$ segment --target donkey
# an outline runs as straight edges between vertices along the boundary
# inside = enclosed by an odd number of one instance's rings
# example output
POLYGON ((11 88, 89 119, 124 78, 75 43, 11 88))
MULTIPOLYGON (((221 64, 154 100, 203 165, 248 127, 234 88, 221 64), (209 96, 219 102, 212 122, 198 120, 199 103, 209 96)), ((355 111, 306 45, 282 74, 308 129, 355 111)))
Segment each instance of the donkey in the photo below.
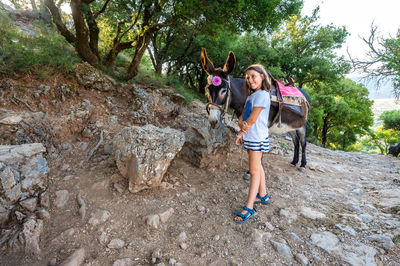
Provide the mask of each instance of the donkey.
MULTIPOLYGON (((208 115, 208 121, 213 129, 222 122, 222 117, 227 111, 230 106, 238 118, 242 114, 247 96, 245 79, 231 77, 230 74, 232 72, 236 62, 235 56, 233 52, 229 52, 223 68, 215 68, 213 63, 207 56, 206 49, 203 48, 201 54, 201 64, 203 68, 208 75, 208 85, 206 88, 208 103, 206 107, 208 115), (216 76, 220 78, 221 82, 215 83, 210 81, 216 76)), ((294 156, 291 165, 295 167, 299 160, 299 144, 302 149, 301 169, 305 169, 306 165, 306 126, 308 111, 307 107, 305 118, 301 113, 300 107, 294 106, 279 107, 280 103, 275 101, 271 101, 269 116, 269 132, 272 134, 278 134, 289 133, 292 139, 294 146, 294 156)), ((274 91, 277 92, 278 83, 268 71, 267 80, 270 86, 272 96, 274 91)), ((310 101, 309 97, 304 90, 299 89, 306 99, 308 105, 310 101)))

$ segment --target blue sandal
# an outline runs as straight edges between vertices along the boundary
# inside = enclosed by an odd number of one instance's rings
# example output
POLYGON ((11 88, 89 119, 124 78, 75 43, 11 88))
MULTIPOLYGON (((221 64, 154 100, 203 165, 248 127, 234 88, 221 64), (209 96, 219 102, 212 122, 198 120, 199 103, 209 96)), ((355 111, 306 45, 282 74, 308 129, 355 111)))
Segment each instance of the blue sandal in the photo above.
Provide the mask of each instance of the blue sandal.
POLYGON ((261 200, 259 201, 255 201, 254 204, 260 204, 260 203, 264 205, 266 205, 270 204, 271 200, 270 199, 270 195, 268 194, 265 195, 267 196, 261 197, 258 192, 256 197, 261 200))
POLYGON ((236 212, 235 215, 242 218, 243 219, 242 221, 238 220, 233 220, 237 223, 243 223, 247 222, 247 221, 255 216, 256 209, 255 208, 251 209, 245 206, 242 208, 248 212, 244 214, 243 214, 239 212, 236 212))

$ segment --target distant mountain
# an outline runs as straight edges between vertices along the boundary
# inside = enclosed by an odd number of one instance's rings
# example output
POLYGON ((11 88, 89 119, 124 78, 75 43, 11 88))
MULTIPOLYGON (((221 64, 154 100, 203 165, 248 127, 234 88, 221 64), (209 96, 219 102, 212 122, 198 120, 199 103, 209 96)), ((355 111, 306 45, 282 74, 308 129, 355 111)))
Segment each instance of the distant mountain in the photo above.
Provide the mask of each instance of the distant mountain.
POLYGON ((387 82, 381 84, 379 88, 377 86, 376 82, 372 80, 371 81, 367 81, 365 80, 361 77, 348 77, 355 82, 362 84, 368 89, 369 93, 369 98, 372 99, 394 99, 393 91, 393 87, 391 83, 392 82, 387 81, 387 82))

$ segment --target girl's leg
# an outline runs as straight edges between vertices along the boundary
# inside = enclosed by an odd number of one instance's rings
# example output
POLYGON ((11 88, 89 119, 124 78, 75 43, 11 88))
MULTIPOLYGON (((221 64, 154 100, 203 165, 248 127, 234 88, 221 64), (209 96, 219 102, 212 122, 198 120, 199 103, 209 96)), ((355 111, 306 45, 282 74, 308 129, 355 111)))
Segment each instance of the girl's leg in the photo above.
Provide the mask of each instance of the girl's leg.
POLYGON ((267 194, 266 189, 266 179, 264 170, 262 165, 262 161, 259 163, 261 163, 260 168, 260 184, 258 192, 261 197, 263 197, 267 194))
MULTIPOLYGON (((259 191, 260 185, 261 173, 260 175, 261 164, 261 160, 262 152, 256 152, 249 150, 248 151, 249 158, 250 180, 250 184, 247 202, 245 206, 253 210, 254 204, 255 199, 256 201, 256 196, 259 191)), ((234 220, 242 220, 242 218, 237 216, 234 220)), ((244 215, 247 211, 241 211, 244 215)), ((264 183, 265 185, 265 180, 264 183)))

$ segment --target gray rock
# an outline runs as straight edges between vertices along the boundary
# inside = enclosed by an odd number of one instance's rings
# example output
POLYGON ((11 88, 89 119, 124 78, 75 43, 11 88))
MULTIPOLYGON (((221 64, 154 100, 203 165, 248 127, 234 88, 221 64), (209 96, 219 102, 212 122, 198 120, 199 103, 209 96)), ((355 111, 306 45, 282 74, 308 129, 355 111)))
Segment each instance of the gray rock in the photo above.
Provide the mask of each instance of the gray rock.
POLYGON ((290 248, 285 244, 273 241, 274 240, 270 240, 271 243, 275 250, 280 254, 286 258, 292 260, 293 258, 290 248))
POLYGON ((185 141, 185 137, 183 133, 177 130, 169 128, 158 128, 152 125, 147 125, 142 127, 133 126, 124 128, 121 132, 116 135, 113 140, 113 151, 118 168, 121 174, 129 179, 129 191, 133 192, 137 192, 144 189, 160 185, 162 179, 172 160, 181 149, 185 141))
POLYGON ((185 232, 181 232, 178 236, 178 238, 177 238, 179 242, 184 242, 187 238, 187 236, 185 232))
POLYGON ((113 146, 110 144, 104 144, 103 151, 103 155, 111 155, 112 153, 113 146))
POLYGON ((83 248, 81 248, 73 252, 65 261, 64 261, 59 265, 62 266, 80 266, 83 262, 85 258, 85 249, 83 248))
POLYGON ((40 204, 42 207, 49 208, 50 206, 50 200, 49 193, 46 191, 40 194, 40 204))
POLYGON ((0 174, 0 179, 2 186, 2 187, 5 192, 9 191, 12 187, 16 185, 16 182, 12 168, 7 166, 0 174))
POLYGON ((153 228, 158 229, 160 225, 160 219, 159 215, 150 215, 145 217, 146 224, 153 228))
POLYGON ((78 83, 88 89, 95 89, 101 91, 109 91, 113 89, 113 85, 112 83, 103 73, 86 62, 78 64, 77 64, 75 68, 75 72, 78 83))
POLYGON ((119 249, 124 247, 125 246, 125 242, 123 240, 119 239, 112 239, 107 246, 108 248, 115 249, 119 249))
POLYGON ((107 234, 104 232, 100 232, 100 233, 97 238, 100 243, 104 245, 108 242, 109 242, 108 239, 109 241, 107 234))
POLYGON ((105 223, 109 218, 111 216, 110 212, 103 210, 98 210, 94 212, 88 222, 89 224, 93 226, 97 226, 97 225, 105 223))
POLYGON ((17 115, 13 116, 9 116, 4 118, 0 120, 0 124, 9 125, 15 125, 19 124, 22 120, 23 118, 21 116, 17 115))
POLYGON ((68 200, 69 194, 70 193, 66 190, 59 190, 61 191, 56 191, 55 194, 54 206, 58 208, 60 208, 64 207, 68 200))
POLYGON ((43 229, 43 221, 41 220, 36 220, 31 218, 26 221, 23 225, 23 229, 21 233, 22 238, 23 237, 25 244, 25 253, 29 255, 36 255, 36 256, 40 255, 41 251, 39 245, 39 239, 43 229))
POLYGON ((346 232, 352 236, 354 236, 355 237, 357 233, 356 232, 352 227, 347 225, 345 226, 341 224, 336 224, 335 226, 339 229, 346 232))
POLYGON ((376 265, 375 258, 377 251, 373 248, 369 246, 364 245, 360 243, 356 243, 355 245, 349 245, 343 244, 342 249, 337 252, 338 256, 344 261, 349 264, 354 266, 363 265, 376 265))
POLYGON ((37 204, 37 198, 30 198, 23 200, 18 203, 25 209, 31 212, 34 212, 36 208, 37 204))
POLYGON ((298 253, 295 255, 295 259, 299 264, 304 265, 308 265, 309 261, 307 257, 303 254, 298 253))
POLYGON ((186 250, 188 247, 189 246, 185 243, 181 243, 180 245, 181 249, 186 250))
POLYGON ((390 237, 386 235, 379 234, 375 234, 375 235, 368 236, 366 239, 372 242, 376 242, 378 245, 378 246, 383 248, 386 250, 387 250, 391 249, 394 245, 393 241, 392 241, 391 237, 390 237))
POLYGON ((173 215, 174 211, 174 209, 172 208, 170 208, 164 212, 159 214, 160 220, 163 223, 167 222, 172 215, 173 215))
POLYGON ((315 220, 316 219, 322 219, 326 217, 325 214, 319 212, 308 207, 302 207, 301 212, 304 217, 307 218, 315 220))
POLYGON ((119 259, 115 261, 114 260, 113 266, 130 266, 134 265, 133 261, 129 258, 125 258, 123 259, 119 259))
POLYGON ((36 213, 37 217, 41 219, 46 222, 48 222, 50 219, 50 213, 44 209, 39 209, 36 213))
POLYGON ((360 214, 359 216, 362 220, 364 223, 370 223, 373 219, 374 218, 370 215, 366 214, 360 214))
POLYGON ((315 233, 311 235, 311 239, 313 244, 326 251, 329 253, 337 249, 338 247, 339 240, 337 236, 330 232, 326 231, 319 233, 315 233))

